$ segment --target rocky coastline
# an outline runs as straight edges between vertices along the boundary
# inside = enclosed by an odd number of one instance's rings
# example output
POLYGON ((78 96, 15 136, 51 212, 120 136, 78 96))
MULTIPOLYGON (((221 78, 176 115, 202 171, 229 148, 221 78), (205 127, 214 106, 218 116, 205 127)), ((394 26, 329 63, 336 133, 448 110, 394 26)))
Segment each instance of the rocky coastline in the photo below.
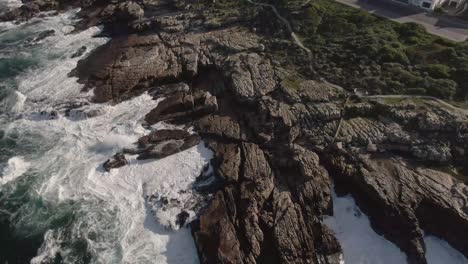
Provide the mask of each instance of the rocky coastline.
MULTIPOLYGON (((332 180, 340 194, 351 193, 365 213, 370 217, 373 228, 398 246, 407 256, 410 264, 426 263, 423 236, 428 233, 440 237, 468 257, 468 192, 466 176, 447 168, 461 168, 466 165, 468 142, 468 117, 465 112, 452 110, 437 101, 420 99, 360 96, 347 89, 330 84, 312 72, 308 75, 278 60, 270 50, 274 46, 282 45, 289 50, 294 64, 310 64, 304 52, 289 42, 286 29, 277 29, 284 34, 271 34, 271 24, 250 20, 257 15, 272 12, 266 8, 251 6, 238 12, 223 12, 209 1, 192 3, 183 0, 139 1, 132 2, 96 0, 71 1, 37 0, 0 16, 0 20, 25 20, 44 12, 77 6, 82 7, 80 28, 102 24, 112 40, 81 61, 73 73, 84 85, 86 90, 94 88, 94 101, 117 103, 147 91, 160 104, 144 117, 148 127, 161 121, 179 126, 174 129, 156 130, 143 137, 130 149, 123 149, 103 165, 108 170, 127 165, 125 155, 138 154, 138 159, 159 159, 197 145, 202 139, 215 154, 209 174, 200 176, 201 182, 206 176, 214 179, 210 185, 200 190, 211 197, 194 221, 190 223, 201 263, 341 263, 343 250, 333 233, 323 222, 324 216, 332 214, 331 185, 332 180)), ((184 227, 188 216, 181 211, 176 222, 184 227)))

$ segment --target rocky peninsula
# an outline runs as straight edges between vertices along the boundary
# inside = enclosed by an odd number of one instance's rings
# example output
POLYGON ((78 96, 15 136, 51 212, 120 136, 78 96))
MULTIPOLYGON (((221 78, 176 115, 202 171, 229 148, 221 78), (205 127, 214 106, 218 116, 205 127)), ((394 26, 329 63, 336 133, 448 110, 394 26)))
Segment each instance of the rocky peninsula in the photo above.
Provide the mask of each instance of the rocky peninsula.
MULTIPOLYGON (((342 248, 332 232, 323 222, 324 216, 332 214, 331 188, 333 182, 338 194, 350 193, 369 217, 373 228, 398 246, 406 255, 410 264, 426 264, 424 234, 432 234, 441 238, 468 257, 468 199, 467 176, 468 118, 466 110, 448 105, 435 97, 379 95, 379 89, 368 90, 371 94, 355 91, 355 82, 331 77, 331 71, 324 68, 329 54, 315 54, 316 50, 306 50, 296 43, 288 27, 276 16, 271 8, 244 1, 220 1, 152 0, 127 1, 89 0, 76 1, 54 0, 33 0, 14 10, 0 16, 0 20, 25 20, 48 11, 59 11, 73 7, 82 7, 80 27, 104 25, 104 34, 112 39, 81 61, 73 73, 85 86, 85 90, 94 89, 94 101, 118 103, 146 92, 160 103, 144 117, 148 127, 160 122, 175 124, 177 128, 155 130, 135 143, 134 148, 123 149, 103 165, 106 171, 127 165, 126 155, 138 155, 138 159, 160 159, 196 145, 202 140, 215 154, 210 167, 199 178, 200 182, 210 181, 197 189, 205 198, 195 220, 189 223, 187 213, 181 212, 176 220, 179 226, 190 224, 201 263, 341 263, 342 248)), ((148 198, 148 202, 170 205, 173 201, 154 201, 148 198)), ((300 12, 309 8, 306 3, 293 11, 300 12)))

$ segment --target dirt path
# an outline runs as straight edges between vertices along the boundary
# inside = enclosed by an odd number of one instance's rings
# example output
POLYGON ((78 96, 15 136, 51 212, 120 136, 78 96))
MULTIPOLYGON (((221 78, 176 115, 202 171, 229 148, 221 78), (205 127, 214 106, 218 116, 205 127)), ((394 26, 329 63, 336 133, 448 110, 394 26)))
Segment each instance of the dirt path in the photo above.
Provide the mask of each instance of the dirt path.
POLYGON ((430 96, 407 95, 371 95, 369 96, 359 96, 360 98, 369 99, 375 98, 376 99, 383 98, 383 99, 387 98, 402 99, 420 99, 434 101, 446 107, 452 109, 450 110, 458 111, 466 115, 468 115, 468 110, 466 109, 461 108, 457 107, 438 98, 430 96))
POLYGON ((268 4, 255 2, 251 0, 246 0, 250 3, 259 6, 267 7, 271 8, 277 17, 279 19, 285 24, 289 32, 291 37, 297 46, 298 46, 305 51, 306 51, 309 56, 312 54, 311 50, 306 47, 305 46, 300 39, 295 33, 293 30, 291 25, 288 20, 281 16, 275 6, 268 4))

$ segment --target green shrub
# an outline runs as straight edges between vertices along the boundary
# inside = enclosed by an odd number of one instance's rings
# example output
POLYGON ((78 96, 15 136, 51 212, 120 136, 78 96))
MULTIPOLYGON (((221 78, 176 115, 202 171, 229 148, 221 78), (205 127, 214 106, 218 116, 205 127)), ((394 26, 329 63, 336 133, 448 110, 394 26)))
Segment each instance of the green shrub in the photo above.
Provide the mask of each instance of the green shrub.
POLYGON ((457 83, 452 80, 446 79, 434 79, 429 77, 425 79, 426 88, 427 92, 429 95, 445 99, 450 99, 455 95, 457 88, 457 83))
POLYGON ((441 64, 427 64, 429 65, 424 65, 421 67, 423 71, 427 72, 431 77, 441 79, 446 79, 450 78, 450 69, 448 66, 441 64))
POLYGON ((463 99, 467 97, 468 97, 468 63, 465 67, 457 69, 452 73, 453 77, 453 79, 457 82, 459 86, 459 90, 458 92, 463 99))
POLYGON ((399 24, 396 28, 397 31, 400 35, 400 39, 407 44, 412 45, 417 45, 424 44, 431 40, 434 37, 426 33, 426 31, 422 25, 415 23, 406 23, 402 24, 399 24))
POLYGON ((409 60, 405 53, 403 51, 387 46, 382 47, 379 52, 380 54, 380 61, 383 62, 388 62, 404 64, 408 64, 409 60))
MULTIPOLYGON (((297 33, 303 37, 305 43, 313 52, 317 73, 330 81, 343 86, 347 89, 361 88, 373 93, 428 94, 444 98, 452 98, 455 93, 461 97, 468 98, 468 43, 458 43, 431 35, 421 25, 414 23, 407 23, 401 24, 328 0, 316 0, 309 2, 308 8, 300 7, 304 4, 299 0, 269 0, 291 21, 297 33)), ((292 87, 297 86, 292 82, 285 82, 292 87)))
POLYGON ((426 89, 424 88, 410 88, 406 89, 406 94, 415 95, 426 95, 427 93, 426 89))

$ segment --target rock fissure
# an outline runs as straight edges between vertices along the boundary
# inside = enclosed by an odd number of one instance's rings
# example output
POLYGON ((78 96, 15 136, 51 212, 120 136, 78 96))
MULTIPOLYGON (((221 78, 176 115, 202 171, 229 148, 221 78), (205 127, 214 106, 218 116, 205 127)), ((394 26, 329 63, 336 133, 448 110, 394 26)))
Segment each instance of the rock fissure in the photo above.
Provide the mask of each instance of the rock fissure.
MULTIPOLYGON (((159 159, 194 146, 203 140, 215 153, 211 163, 217 183, 206 190, 213 195, 210 201, 200 212, 192 228, 201 263, 340 263, 342 250, 338 240, 323 223, 323 216, 332 214, 331 175, 339 194, 351 193, 361 208, 369 216, 373 228, 403 250, 411 264, 426 263, 423 230, 444 239, 468 257, 468 249, 465 240, 468 235, 467 188, 461 175, 446 171, 460 166, 465 155, 460 146, 468 146, 467 116, 461 111, 449 111, 443 103, 433 100, 423 103, 406 98, 359 96, 322 80, 313 80, 314 72, 297 74, 291 65, 304 60, 296 50, 289 53, 292 62, 288 65, 276 61, 270 49, 282 41, 267 32, 257 33, 247 19, 239 19, 242 9, 219 12, 215 4, 201 8, 181 0, 175 2, 142 0, 138 2, 120 3, 102 2, 93 19, 103 22, 113 39, 79 63, 76 73, 87 88, 95 88, 95 102, 118 102, 147 91, 160 103, 144 117, 148 127, 160 122, 180 125, 184 128, 152 131, 129 148, 117 153, 103 165, 107 171, 127 164, 125 155, 138 155, 138 159, 159 159), (125 33, 116 34, 115 29, 123 25, 125 33), (193 125, 195 133, 187 128, 193 125)), ((15 16, 27 18, 30 14, 19 11, 15 16)))

